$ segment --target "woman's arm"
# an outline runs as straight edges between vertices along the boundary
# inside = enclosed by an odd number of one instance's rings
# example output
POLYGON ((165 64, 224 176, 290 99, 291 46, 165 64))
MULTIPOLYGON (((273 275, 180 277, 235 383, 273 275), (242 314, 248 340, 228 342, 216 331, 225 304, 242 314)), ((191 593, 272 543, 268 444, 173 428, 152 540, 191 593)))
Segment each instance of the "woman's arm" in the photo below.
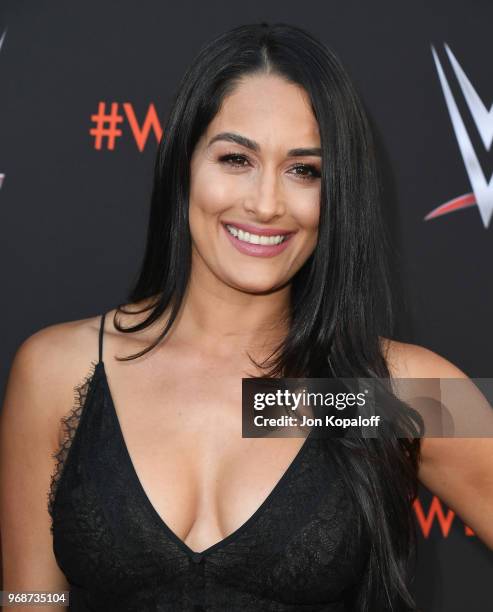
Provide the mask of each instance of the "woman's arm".
MULTIPOLYGON (((424 437, 422 441, 422 459, 418 475, 421 482, 449 506, 476 534, 493 551, 493 439, 489 437, 459 438, 440 438, 424 437)), ((449 361, 430 350, 418 345, 397 342, 393 342, 389 355, 392 376, 399 378, 445 378, 468 379, 467 375, 449 361)))
MULTIPOLYGON (((53 553, 49 514, 47 508, 47 495, 54 466, 52 455, 57 448, 59 423, 56 398, 60 396, 60 370, 55 370, 52 356, 54 335, 59 334, 55 326, 41 331, 28 338, 18 349, 11 366, 4 403, 0 416, 0 527, 3 569, 3 591, 60 591, 69 589, 66 579, 57 564, 53 553)), ((36 609, 55 612, 64 608, 58 606, 4 607, 4 609, 19 612, 36 609)))

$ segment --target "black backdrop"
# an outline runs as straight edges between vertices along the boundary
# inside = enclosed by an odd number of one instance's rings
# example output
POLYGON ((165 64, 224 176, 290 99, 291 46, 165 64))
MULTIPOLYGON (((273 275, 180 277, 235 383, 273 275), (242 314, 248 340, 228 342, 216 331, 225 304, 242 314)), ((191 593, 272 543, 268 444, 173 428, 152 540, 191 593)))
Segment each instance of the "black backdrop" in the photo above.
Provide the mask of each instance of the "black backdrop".
MULTIPOLYGON (((405 310, 401 318, 399 339, 424 345, 451 360, 472 377, 491 377, 493 364, 492 309, 493 220, 486 224, 475 201, 479 178, 471 183, 452 124, 432 52, 434 46, 487 185, 493 169, 492 152, 481 136, 493 122, 486 112, 493 100, 493 4, 489 2, 370 2, 352 0, 239 2, 79 1, 0 1, 0 249, 2 300, 2 349, 0 380, 3 386, 14 351, 25 337, 51 323, 93 316, 120 303, 137 270, 143 250, 156 139, 152 126, 146 139, 143 129, 146 116, 159 134, 175 86, 198 48, 213 36, 235 25, 261 20, 284 21, 305 27, 336 51, 359 88, 377 131, 385 177, 385 199, 387 215, 399 253, 397 273, 403 285, 405 310), (112 102, 122 119, 116 126, 121 132, 111 149, 107 137, 97 149, 92 120, 101 103, 109 114, 112 102), (481 121, 469 105, 444 45, 448 45, 486 109, 481 121), (462 195, 473 205, 425 221, 426 214, 462 195)), ((483 611, 490 608, 493 555, 446 505, 422 487, 416 509, 420 549, 415 592, 425 612, 483 611)), ((493 193, 485 189, 480 203, 483 214, 493 202, 493 193)))

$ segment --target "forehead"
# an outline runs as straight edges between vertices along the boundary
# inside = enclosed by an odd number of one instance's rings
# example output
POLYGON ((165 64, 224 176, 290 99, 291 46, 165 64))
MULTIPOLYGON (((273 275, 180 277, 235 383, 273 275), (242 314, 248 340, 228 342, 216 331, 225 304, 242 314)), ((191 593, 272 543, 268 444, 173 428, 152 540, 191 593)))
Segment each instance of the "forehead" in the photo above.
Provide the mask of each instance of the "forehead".
POLYGON ((209 137, 220 131, 236 131, 263 144, 278 143, 286 148, 302 146, 314 146, 320 144, 318 124, 311 108, 309 96, 301 86, 289 82, 277 75, 262 75, 245 76, 235 88, 231 94, 225 97, 218 112, 209 125, 205 135, 209 137))

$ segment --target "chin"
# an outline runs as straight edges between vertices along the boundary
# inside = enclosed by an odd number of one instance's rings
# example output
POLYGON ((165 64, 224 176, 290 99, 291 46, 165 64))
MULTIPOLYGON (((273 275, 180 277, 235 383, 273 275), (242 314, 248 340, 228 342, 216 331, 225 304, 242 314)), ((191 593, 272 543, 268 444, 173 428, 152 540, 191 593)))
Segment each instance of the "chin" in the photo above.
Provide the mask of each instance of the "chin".
POLYGON ((272 278, 263 280, 258 278, 258 275, 256 278, 246 279, 245 277, 239 278, 230 278, 230 284, 239 290, 250 293, 264 293, 273 291, 280 287, 283 283, 278 280, 272 278))

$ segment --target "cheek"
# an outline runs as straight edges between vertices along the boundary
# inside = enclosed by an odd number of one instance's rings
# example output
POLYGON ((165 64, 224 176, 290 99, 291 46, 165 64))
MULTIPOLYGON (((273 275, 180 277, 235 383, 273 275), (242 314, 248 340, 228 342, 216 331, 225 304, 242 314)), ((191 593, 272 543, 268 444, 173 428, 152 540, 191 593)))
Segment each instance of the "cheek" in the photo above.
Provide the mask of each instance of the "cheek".
POLYGON ((315 190, 313 192, 304 194, 304 197, 300 196, 296 199, 296 204, 292 208, 291 214, 296 220, 299 226, 308 232, 316 232, 319 224, 320 210, 320 192, 315 190))
POLYGON ((190 213, 216 214, 233 203, 236 196, 234 182, 226 180, 211 168, 204 166, 195 170, 191 184, 190 199, 190 213))

